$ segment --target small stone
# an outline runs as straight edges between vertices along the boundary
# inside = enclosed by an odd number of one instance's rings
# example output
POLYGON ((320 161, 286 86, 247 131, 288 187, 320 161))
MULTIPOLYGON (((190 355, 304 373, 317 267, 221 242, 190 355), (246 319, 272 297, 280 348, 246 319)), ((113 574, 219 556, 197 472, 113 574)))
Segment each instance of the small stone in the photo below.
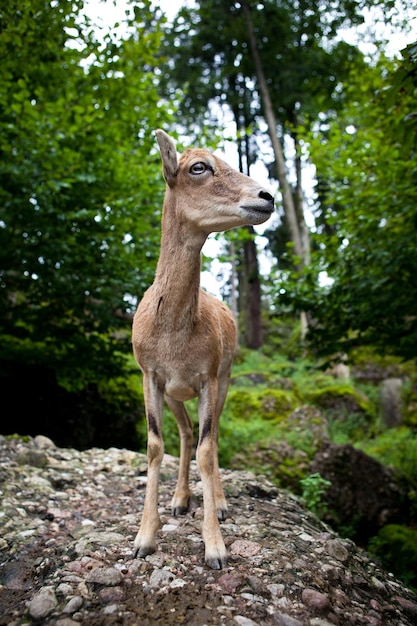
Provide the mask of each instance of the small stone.
POLYGON ((32 618, 37 620, 42 619, 46 617, 53 612, 58 604, 55 594, 53 589, 49 587, 44 587, 33 597, 29 604, 29 612, 32 618))
POLYGON ((262 594, 265 590, 265 586, 262 580, 258 577, 256 576, 250 575, 247 577, 247 581, 254 592, 258 594, 262 594))
POLYGON ((284 596, 283 596, 276 601, 276 605, 283 609, 287 610, 291 609, 293 605, 292 601, 288 598, 284 596))
POLYGON ((72 595, 73 591, 73 586, 68 583, 62 583, 58 585, 56 589, 56 593, 64 596, 68 596, 72 595))
POLYGON ((343 563, 347 561, 349 557, 349 553, 347 549, 343 545, 340 541, 336 540, 330 540, 326 542, 326 550, 327 554, 331 556, 337 560, 343 563))
POLYGON ((18 453, 15 458, 16 462, 20 465, 29 465, 33 467, 41 468, 45 468, 48 464, 48 458, 46 454, 41 451, 28 449, 18 453))
POLYGON ((187 585, 187 582, 184 580, 179 578, 175 578, 169 585, 171 589, 178 589, 183 587, 187 585))
POLYGON ((242 586, 244 581, 240 575, 235 574, 232 572, 230 573, 225 573, 218 579, 217 584, 221 587, 222 593, 227 594, 225 595, 230 595, 235 593, 239 586, 242 586))
POLYGON ((2 538, 0 538, 0 550, 6 550, 8 548, 8 544, 6 540, 2 538))
POLYGON ((302 593, 302 602, 307 606, 311 608, 319 611, 323 611, 329 608, 330 603, 328 595, 309 588, 305 588, 302 593))
POLYGON ((234 621, 241 626, 259 626, 257 622, 255 622, 251 619, 244 616, 238 615, 234 617, 234 621))
POLYGON ((384 583, 374 576, 371 579, 371 580, 373 584, 379 592, 381 592, 385 594, 387 593, 387 589, 384 583))
POLYGON ((78 594, 84 598, 89 598, 90 596, 90 592, 85 581, 81 581, 77 586, 77 590, 78 594))
POLYGON ((283 584, 280 584, 272 583, 268 585, 267 586, 267 590, 268 589, 272 597, 274 597, 278 598, 283 596, 285 588, 283 584))
POLYGON ((405 598, 398 596, 393 599, 398 602, 402 609, 408 616, 417 620, 417 603, 409 600, 405 598))
POLYGON ((167 570, 163 569, 155 569, 151 574, 149 582, 152 587, 158 587, 166 585, 172 583, 176 577, 173 573, 167 570))
POLYGON ((113 615, 119 612, 120 607, 116 604, 112 604, 104 607, 103 612, 106 615, 113 615))
POLYGON ((98 567, 89 572, 86 578, 87 582, 105 585, 108 586, 114 586, 119 584, 122 582, 123 578, 122 574, 117 569, 113 568, 102 568, 98 567))
POLYGON ((162 567, 162 566, 164 562, 164 558, 162 555, 153 553, 155 554, 148 555, 146 558, 146 562, 150 563, 151 564, 155 567, 157 568, 162 567))
POLYGON ((47 449, 56 448, 56 446, 53 441, 49 438, 43 435, 37 435, 34 439, 35 446, 39 449, 47 449))
POLYGON ((178 530, 178 525, 168 524, 164 524, 162 527, 161 531, 164 532, 173 532, 178 530))
POLYGON ((70 599, 66 606, 64 607, 63 612, 64 613, 72 614, 79 610, 82 607, 83 603, 83 598, 80 596, 74 596, 74 597, 70 599))
POLYGON ((248 557, 256 555, 261 549, 260 545, 252 541, 244 540, 236 540, 231 544, 230 548, 230 552, 235 555, 238 555, 244 557, 248 557))
POLYGON ((295 618, 294 618, 287 614, 281 613, 277 614, 274 614, 274 621, 281 626, 303 626, 302 622, 301 622, 295 618))
POLYGON ((114 604, 123 600, 124 596, 124 592, 122 588, 118 586, 113 587, 108 587, 100 590, 99 594, 100 601, 104 604, 114 604))

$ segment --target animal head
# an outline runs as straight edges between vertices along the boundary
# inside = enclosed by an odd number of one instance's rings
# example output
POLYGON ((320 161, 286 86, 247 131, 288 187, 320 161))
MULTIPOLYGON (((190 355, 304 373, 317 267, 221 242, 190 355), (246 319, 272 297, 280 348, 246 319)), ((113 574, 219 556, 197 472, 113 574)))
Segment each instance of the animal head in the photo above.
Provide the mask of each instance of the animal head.
POLYGON ((156 135, 161 155, 164 177, 167 184, 166 203, 176 214, 178 219, 186 220, 194 229, 207 233, 218 232, 245 225, 256 225, 265 222, 274 211, 274 200, 271 194, 251 178, 239 172, 206 149, 196 148, 187 150, 178 158, 175 142, 163 130, 157 130, 156 135))

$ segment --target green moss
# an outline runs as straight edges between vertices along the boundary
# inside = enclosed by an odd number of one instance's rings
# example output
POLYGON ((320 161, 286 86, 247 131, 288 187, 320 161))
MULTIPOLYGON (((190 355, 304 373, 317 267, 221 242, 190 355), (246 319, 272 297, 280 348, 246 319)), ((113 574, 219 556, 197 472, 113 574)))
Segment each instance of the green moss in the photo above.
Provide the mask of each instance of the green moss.
POLYGON ((278 442, 271 438, 270 440, 260 441, 250 444, 243 450, 241 449, 237 451, 231 460, 230 466, 235 469, 249 469, 255 473, 267 476, 269 480, 279 487, 287 489, 295 493, 301 493, 300 480, 305 477, 308 472, 309 464, 309 459, 306 453, 299 449, 292 448, 288 443, 283 440, 278 442))
POLYGON ((225 410, 229 414, 237 419, 243 420, 247 420, 254 416, 259 416, 261 405, 257 391, 240 389, 230 389, 227 397, 225 410))
POLYGON ((290 413, 297 407, 297 401, 292 392, 281 390, 268 389, 260 393, 259 397, 261 405, 261 418, 268 420, 274 420, 278 422, 282 421, 290 413))
POLYGON ((237 419, 244 420, 249 420, 257 418, 278 423, 285 419, 297 406, 297 400, 294 393, 288 391, 271 389, 259 390, 245 390, 240 388, 230 390, 228 395, 225 412, 237 419))
POLYGON ((393 524, 390 524, 383 527, 378 533, 378 535, 371 540, 368 546, 368 551, 379 559, 386 568, 397 576, 413 589, 417 591, 417 530, 409 528, 405 526, 393 524))
POLYGON ((375 380, 381 380, 385 378, 396 377, 412 377, 416 375, 417 366, 415 361, 405 361, 399 357, 387 354, 379 354, 370 346, 362 346, 350 352, 349 357, 349 361, 352 365, 353 370, 370 375, 369 377, 375 380))
POLYGON ((308 394, 308 402, 319 407, 329 424, 329 434, 332 441, 340 444, 351 443, 370 436, 374 433, 377 411, 377 406, 369 400, 367 396, 349 384, 338 381, 308 394))
POLYGON ((342 383, 326 386, 308 394, 309 401, 314 404, 325 409, 337 409, 344 408, 346 412, 362 412, 374 415, 375 409, 369 401, 367 397, 359 392, 349 384, 342 383))
POLYGON ((30 437, 26 435, 22 435, 15 433, 8 435, 5 436, 5 439, 9 441, 12 440, 16 440, 21 441, 25 443, 27 443, 30 441, 30 437))

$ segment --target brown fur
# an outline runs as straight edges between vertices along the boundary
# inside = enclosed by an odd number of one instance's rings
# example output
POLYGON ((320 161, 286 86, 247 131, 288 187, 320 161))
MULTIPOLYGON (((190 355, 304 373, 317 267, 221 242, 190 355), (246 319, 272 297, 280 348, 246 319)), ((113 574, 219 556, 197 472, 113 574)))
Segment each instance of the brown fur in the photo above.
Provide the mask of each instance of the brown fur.
POLYGON ((237 335, 233 316, 224 304, 200 288, 200 263, 201 249, 209 233, 222 231, 247 224, 259 224, 267 220, 273 211, 273 197, 251 179, 236 171, 207 150, 199 149, 186 150, 178 162, 174 141, 160 129, 156 132, 167 188, 163 208, 161 250, 154 282, 145 294, 134 317, 132 338, 134 354, 143 373, 143 384, 148 427, 148 477, 142 522, 135 540, 136 555, 144 557, 156 550, 156 534, 160 524, 157 505, 159 471, 164 451, 162 436, 162 405, 165 398, 178 423, 181 446, 179 477, 172 503, 173 515, 187 511, 191 492, 189 486, 189 471, 193 442, 192 426, 183 402, 193 397, 199 398, 199 439, 196 456, 203 485, 204 512, 203 533, 206 563, 215 570, 226 566, 226 553, 218 519, 225 519, 227 507, 219 475, 218 456, 218 422, 227 392, 237 335))

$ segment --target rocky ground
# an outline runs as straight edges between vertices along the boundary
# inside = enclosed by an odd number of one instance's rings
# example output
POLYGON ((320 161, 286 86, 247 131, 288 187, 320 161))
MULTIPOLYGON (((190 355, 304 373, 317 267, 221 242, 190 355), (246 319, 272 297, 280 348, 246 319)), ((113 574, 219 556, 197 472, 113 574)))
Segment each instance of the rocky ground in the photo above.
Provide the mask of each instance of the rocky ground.
POLYGON ((160 493, 160 509, 163 525, 159 534, 159 550, 144 560, 132 558, 133 544, 142 507, 146 480, 146 460, 143 455, 119 449, 77 451, 57 448, 46 437, 6 440, 0 436, 0 550, 0 625, 40 624, 104 626, 116 624, 160 625, 293 626, 369 625, 412 626, 417 624, 417 598, 397 580, 381 568, 351 542, 340 538, 308 512, 300 501, 284 491, 279 491, 262 477, 239 471, 221 471, 229 506, 229 518, 221 525, 229 554, 227 570, 214 571, 205 566, 200 529, 202 518, 201 484, 194 463, 192 473, 195 496, 190 512, 181 518, 171 518, 170 505, 178 463, 175 458, 166 456, 163 464, 160 493))

